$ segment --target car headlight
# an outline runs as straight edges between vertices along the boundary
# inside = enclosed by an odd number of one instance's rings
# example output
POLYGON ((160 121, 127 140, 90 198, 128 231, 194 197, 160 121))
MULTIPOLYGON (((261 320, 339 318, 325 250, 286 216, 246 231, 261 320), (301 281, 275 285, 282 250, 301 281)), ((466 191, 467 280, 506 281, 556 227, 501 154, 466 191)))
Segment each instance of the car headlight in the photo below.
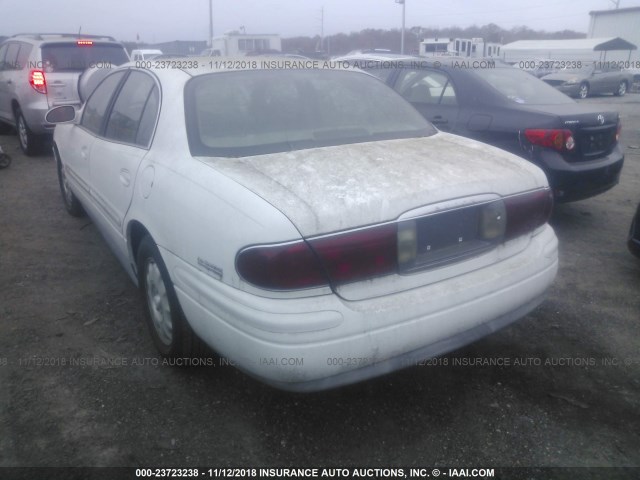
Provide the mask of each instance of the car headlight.
POLYGON ((574 85, 579 83, 577 78, 573 78, 573 79, 568 80, 563 84, 566 85, 574 85))

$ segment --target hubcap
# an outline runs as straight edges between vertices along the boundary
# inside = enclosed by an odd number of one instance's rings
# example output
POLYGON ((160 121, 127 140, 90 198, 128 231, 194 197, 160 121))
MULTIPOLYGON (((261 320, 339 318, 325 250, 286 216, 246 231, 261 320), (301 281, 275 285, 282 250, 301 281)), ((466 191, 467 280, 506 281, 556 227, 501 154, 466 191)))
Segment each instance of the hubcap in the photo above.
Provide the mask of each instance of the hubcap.
POLYGON ((626 84, 623 82, 622 82, 619 87, 619 95, 624 95, 626 92, 626 84))
POLYGON ((20 142, 22 147, 26 150, 28 147, 28 137, 27 128, 26 124, 22 115, 20 115, 18 119, 18 133, 20 142))
POLYGON ((588 87, 585 85, 584 85, 580 87, 580 97, 582 98, 586 98, 588 94, 588 87))
POLYGON ((145 275, 147 300, 152 321, 156 332, 162 343, 168 346, 171 345, 173 338, 173 326, 171 314, 171 310, 167 293, 159 267, 153 259, 149 259, 147 263, 146 271, 145 275))

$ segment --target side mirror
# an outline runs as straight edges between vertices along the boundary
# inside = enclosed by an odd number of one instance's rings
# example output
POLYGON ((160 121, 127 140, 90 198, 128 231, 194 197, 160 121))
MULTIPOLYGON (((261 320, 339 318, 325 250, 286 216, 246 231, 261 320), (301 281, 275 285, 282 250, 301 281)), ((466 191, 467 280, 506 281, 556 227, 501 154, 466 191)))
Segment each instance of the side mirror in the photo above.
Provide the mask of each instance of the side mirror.
POLYGON ((76 111, 74 107, 67 105, 58 106, 51 109, 46 113, 45 118, 46 121, 53 124, 64 123, 70 122, 74 120, 76 115, 76 111))

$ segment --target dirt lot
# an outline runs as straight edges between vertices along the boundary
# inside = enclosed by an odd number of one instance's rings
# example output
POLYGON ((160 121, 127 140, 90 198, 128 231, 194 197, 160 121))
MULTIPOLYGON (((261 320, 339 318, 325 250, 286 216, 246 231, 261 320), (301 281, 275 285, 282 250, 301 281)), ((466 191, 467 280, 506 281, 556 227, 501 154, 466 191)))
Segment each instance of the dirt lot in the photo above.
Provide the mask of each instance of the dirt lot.
POLYGON ((183 369, 162 365, 143 323, 141 298, 89 220, 68 217, 60 199, 52 156, 26 158, 19 153, 15 136, 1 136, 0 143, 14 158, 13 166, 0 172, 0 467, 17 466, 363 466, 640 466, 640 261, 627 252, 625 240, 633 212, 640 199, 640 94, 622 98, 602 97, 586 101, 618 108, 622 115, 627 158, 620 186, 594 199, 557 207, 552 222, 560 239, 561 267, 548 301, 521 322, 437 361, 354 386, 317 394, 287 394, 262 385, 229 366, 183 369))

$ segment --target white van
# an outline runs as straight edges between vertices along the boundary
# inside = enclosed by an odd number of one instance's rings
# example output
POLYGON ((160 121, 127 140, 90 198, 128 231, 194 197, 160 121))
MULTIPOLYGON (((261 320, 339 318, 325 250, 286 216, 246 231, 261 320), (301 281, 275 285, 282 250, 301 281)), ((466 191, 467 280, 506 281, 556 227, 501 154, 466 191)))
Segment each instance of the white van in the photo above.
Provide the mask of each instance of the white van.
POLYGON ((134 61, 149 60, 155 57, 155 56, 163 54, 162 50, 156 49, 136 49, 131 52, 131 60, 134 61))

